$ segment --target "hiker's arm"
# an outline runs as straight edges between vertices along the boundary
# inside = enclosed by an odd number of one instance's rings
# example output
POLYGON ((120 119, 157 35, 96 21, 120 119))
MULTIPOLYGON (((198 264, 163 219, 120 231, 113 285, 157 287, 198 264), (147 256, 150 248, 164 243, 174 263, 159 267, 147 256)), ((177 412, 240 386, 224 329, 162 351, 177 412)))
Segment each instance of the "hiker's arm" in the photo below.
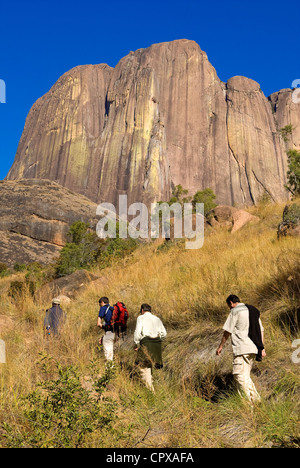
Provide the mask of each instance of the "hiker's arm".
POLYGON ((222 351, 224 346, 226 343, 228 339, 231 335, 229 332, 225 331, 224 332, 219 348, 218 347, 216 354, 219 356, 220 355, 222 351))
MULTIPOLYGON (((259 319, 261 330, 262 341, 263 345, 265 344, 264 329, 262 325, 262 323, 260 319, 259 319)), ((263 358, 267 356, 266 350, 264 348, 262 351, 262 356, 263 358)))
POLYGON ((101 328, 102 328, 102 322, 100 317, 98 317, 97 324, 98 327, 101 328))
POLYGON ((136 327, 134 335, 135 350, 138 350, 138 347, 141 340, 143 336, 142 335, 142 325, 141 318, 140 316, 137 320, 136 327))

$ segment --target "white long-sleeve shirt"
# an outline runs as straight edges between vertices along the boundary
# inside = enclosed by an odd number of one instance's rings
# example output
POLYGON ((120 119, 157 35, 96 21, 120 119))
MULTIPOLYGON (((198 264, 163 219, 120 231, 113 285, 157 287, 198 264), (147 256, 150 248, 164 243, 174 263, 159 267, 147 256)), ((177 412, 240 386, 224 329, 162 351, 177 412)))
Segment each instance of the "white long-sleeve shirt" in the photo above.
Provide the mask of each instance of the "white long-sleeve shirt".
POLYGON ((158 338, 158 337, 162 339, 166 337, 167 333, 165 328, 162 322, 158 317, 154 315, 149 312, 145 312, 144 314, 139 316, 137 320, 136 329, 134 335, 134 342, 138 345, 143 338, 147 337, 154 338, 158 338))

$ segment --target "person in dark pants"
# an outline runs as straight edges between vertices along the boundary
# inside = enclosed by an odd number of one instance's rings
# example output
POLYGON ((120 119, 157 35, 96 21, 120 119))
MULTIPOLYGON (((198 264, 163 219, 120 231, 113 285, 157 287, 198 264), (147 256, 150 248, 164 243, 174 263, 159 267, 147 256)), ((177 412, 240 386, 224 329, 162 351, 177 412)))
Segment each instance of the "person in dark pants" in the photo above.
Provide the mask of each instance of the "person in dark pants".
POLYGON ((153 363, 156 368, 163 368, 162 353, 162 340, 166 337, 167 333, 162 321, 156 316, 151 313, 151 306, 147 304, 143 304, 141 307, 141 314, 138 318, 134 335, 134 340, 136 347, 137 355, 136 364, 139 365, 141 376, 147 388, 154 392, 152 373, 152 369, 153 363))
POLYGON ((61 309, 60 304, 61 304, 59 299, 55 298, 52 302, 52 307, 46 311, 44 322, 45 331, 48 337, 52 336, 57 337, 61 328, 65 321, 66 317, 66 316, 63 310, 61 309))

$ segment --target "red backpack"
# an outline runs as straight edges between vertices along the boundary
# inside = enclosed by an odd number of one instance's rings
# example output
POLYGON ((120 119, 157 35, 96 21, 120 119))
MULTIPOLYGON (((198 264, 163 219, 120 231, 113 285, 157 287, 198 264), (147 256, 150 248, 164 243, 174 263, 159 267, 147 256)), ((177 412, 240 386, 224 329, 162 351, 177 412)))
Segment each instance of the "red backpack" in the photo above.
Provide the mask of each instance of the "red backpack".
POLYGON ((127 309, 124 303, 120 302, 117 302, 114 306, 114 310, 112 316, 111 325, 112 325, 115 332, 119 335, 121 329, 121 333, 125 333, 127 328, 127 323, 129 316, 128 310, 127 309))

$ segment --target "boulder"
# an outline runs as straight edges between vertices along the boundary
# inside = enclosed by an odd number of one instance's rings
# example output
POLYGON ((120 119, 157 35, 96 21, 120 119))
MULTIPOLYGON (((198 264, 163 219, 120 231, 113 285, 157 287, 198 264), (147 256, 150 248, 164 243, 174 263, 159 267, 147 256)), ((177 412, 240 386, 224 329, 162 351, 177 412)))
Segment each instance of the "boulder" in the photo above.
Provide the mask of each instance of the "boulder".
POLYGON ((43 265, 48 264, 56 260, 61 249, 67 241, 69 228, 75 221, 82 221, 87 223, 95 229, 97 222, 96 211, 97 205, 86 198, 75 193, 50 180, 30 180, 0 182, 0 262, 12 267, 16 264, 37 262, 43 265))
POLYGON ((47 300, 51 300, 51 298, 56 297, 62 298, 66 302, 68 302, 68 299, 72 299, 76 297, 76 295, 83 291, 84 288, 89 284, 99 279, 99 277, 86 270, 78 270, 72 274, 55 280, 49 283, 44 286, 38 291, 38 295, 44 298, 47 297, 47 300))
POLYGON ((231 233, 235 233, 249 223, 258 222, 259 218, 243 210, 238 209, 230 206, 218 206, 210 211, 208 215, 209 224, 213 227, 224 227, 228 229, 231 233))

